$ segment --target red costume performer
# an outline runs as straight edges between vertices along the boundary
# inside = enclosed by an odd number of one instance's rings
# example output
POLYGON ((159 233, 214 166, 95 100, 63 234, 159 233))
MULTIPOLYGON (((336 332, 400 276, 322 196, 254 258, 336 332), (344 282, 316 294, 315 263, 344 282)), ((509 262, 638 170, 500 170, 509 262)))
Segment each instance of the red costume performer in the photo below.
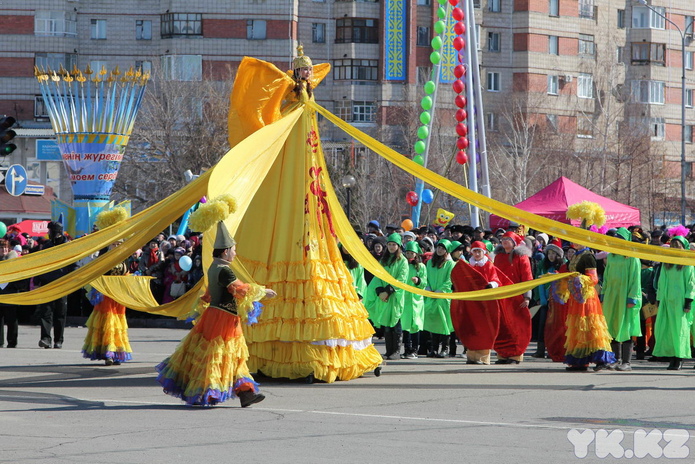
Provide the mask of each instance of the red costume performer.
MULTIPOLYGON (((490 353, 495 341, 499 328, 500 307, 505 300, 473 301, 451 300, 451 317, 455 331, 461 342, 467 349, 468 364, 490 364, 490 353)), ((469 264, 463 260, 459 260, 451 273, 451 278, 455 292, 477 291, 487 288, 496 288, 502 284, 495 267, 486 255, 487 250, 483 242, 477 241, 472 243, 471 248, 472 256, 469 264)))
MULTIPOLYGON (((532 334, 531 316, 528 308, 530 299, 530 291, 523 295, 508 299, 509 303, 501 306, 500 321, 500 326, 494 348, 498 356, 497 364, 518 364, 523 360, 523 356, 530 342, 532 334)), ((534 280, 529 259, 530 251, 519 235, 513 232, 507 232, 502 237, 502 246, 498 247, 494 261, 494 265, 514 284, 534 280)), ((504 278, 501 279, 504 285, 504 278)))

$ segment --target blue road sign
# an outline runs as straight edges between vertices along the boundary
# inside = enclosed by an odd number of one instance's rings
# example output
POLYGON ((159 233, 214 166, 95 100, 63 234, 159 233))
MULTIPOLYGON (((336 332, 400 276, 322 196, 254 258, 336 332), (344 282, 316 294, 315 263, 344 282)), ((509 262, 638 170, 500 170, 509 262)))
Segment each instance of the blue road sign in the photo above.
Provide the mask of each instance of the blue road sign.
POLYGON ((23 194, 26 188, 28 182, 26 170, 23 166, 16 164, 9 167, 6 174, 5 187, 10 195, 19 196, 23 194))

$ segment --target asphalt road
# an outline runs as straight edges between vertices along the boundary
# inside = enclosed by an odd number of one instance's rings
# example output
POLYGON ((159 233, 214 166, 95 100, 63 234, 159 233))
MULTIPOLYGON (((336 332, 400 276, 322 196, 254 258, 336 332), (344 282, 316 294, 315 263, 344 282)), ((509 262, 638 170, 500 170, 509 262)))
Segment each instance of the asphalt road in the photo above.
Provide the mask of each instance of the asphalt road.
POLYGON ((270 463, 562 463, 585 462, 695 462, 695 371, 691 360, 683 371, 665 371, 666 365, 634 360, 632 372, 571 373, 552 361, 529 358, 520 366, 470 366, 462 358, 389 361, 378 378, 371 373, 353 381, 328 384, 260 378, 266 401, 242 410, 236 400, 206 409, 185 406, 180 400, 164 395, 155 380, 154 366, 171 353, 186 331, 181 329, 141 328, 129 330, 135 359, 125 365, 108 367, 82 358, 80 351, 86 328, 67 328, 63 350, 38 348, 39 327, 21 326, 18 349, 0 349, 0 463, 191 463, 214 462, 270 463))

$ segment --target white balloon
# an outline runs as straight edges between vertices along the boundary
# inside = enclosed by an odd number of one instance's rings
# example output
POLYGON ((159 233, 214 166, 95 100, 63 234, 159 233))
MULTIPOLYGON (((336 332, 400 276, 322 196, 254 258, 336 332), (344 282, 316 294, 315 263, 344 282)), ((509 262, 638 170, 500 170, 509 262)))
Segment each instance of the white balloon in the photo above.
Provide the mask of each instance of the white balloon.
POLYGON ((190 271, 192 267, 192 261, 190 257, 186 255, 183 255, 179 260, 179 266, 185 271, 190 271))

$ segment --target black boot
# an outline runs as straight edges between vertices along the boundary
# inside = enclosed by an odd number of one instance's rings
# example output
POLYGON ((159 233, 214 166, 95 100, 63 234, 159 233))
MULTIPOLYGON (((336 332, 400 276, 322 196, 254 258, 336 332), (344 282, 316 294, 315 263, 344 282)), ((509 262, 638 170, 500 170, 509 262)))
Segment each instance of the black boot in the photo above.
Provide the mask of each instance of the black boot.
POLYGON ((441 351, 434 356, 437 358, 444 358, 448 357, 449 351, 449 335, 440 335, 441 351))
POLYGON ((439 334, 431 333, 430 336, 430 346, 427 355, 428 358, 432 358, 436 357, 436 355, 439 349, 440 340, 440 336, 439 334))
POLYGON ((613 366, 617 366, 621 364, 621 351, 620 346, 621 348, 621 343, 614 340, 612 341, 611 342, 611 350, 614 354, 616 359, 615 365, 613 366))
POLYGON ((384 331, 385 349, 385 353, 383 356, 384 359, 390 359, 390 357, 393 353, 392 352, 392 347, 394 334, 392 330, 389 328, 385 328, 384 331))
POLYGON ((682 369, 683 362, 682 358, 672 357, 669 365, 666 370, 678 370, 682 369))
POLYGON ((545 358, 546 356, 545 350, 546 352, 545 344, 542 340, 537 343, 537 348, 536 352, 532 355, 532 357, 537 358, 545 358))

